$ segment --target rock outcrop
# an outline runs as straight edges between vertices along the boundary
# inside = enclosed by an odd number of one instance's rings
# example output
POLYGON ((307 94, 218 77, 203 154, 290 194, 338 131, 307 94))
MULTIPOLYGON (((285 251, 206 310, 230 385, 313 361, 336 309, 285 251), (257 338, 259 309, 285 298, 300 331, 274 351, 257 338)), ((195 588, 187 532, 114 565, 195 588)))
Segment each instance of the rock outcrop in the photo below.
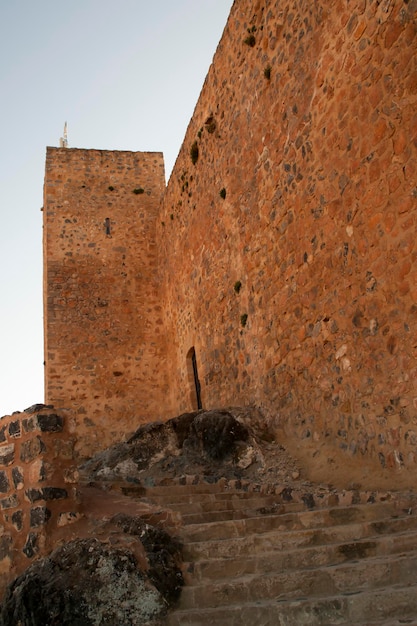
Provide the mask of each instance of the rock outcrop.
POLYGON ((251 466, 262 467, 262 453, 250 428, 226 410, 212 410, 185 413, 164 423, 157 422, 140 427, 127 442, 117 444, 98 454, 84 464, 81 471, 85 479, 92 481, 116 481, 120 479, 146 483, 152 482, 158 476, 177 475, 183 472, 211 475, 221 474, 231 477, 240 477, 242 471, 251 466))
POLYGON ((112 525, 125 534, 125 541, 121 540, 121 536, 113 535, 114 544, 93 538, 76 539, 56 548, 49 556, 35 562, 9 586, 0 614, 0 626, 15 626, 20 623, 26 626, 52 625, 73 626, 90 626, 122 624, 126 626, 141 626, 165 616, 168 609, 178 598, 183 582, 179 567, 180 555, 180 546, 163 530, 151 527, 140 519, 120 514, 111 519, 112 525))

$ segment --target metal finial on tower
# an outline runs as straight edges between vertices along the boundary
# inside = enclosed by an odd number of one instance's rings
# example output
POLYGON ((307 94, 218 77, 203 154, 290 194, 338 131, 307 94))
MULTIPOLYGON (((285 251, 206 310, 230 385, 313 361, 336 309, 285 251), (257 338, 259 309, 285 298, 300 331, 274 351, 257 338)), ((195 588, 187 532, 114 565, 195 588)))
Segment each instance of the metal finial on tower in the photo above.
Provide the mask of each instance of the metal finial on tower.
POLYGON ((60 138, 60 147, 63 148, 67 148, 68 146, 67 126, 67 122, 65 122, 64 126, 63 137, 60 138))

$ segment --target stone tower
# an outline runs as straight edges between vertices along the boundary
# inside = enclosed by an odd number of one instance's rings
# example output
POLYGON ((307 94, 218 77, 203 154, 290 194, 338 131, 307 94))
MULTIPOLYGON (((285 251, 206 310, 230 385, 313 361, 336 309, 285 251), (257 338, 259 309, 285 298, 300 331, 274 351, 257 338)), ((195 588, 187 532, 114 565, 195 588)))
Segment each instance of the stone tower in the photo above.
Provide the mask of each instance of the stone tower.
POLYGON ((160 417, 160 397, 166 383, 163 335, 161 331, 161 309, 156 268, 155 222, 165 184, 163 155, 159 153, 48 148, 44 189, 44 318, 45 352, 45 400, 58 407, 71 407, 77 414, 77 429, 89 449, 101 448, 135 429, 140 422, 160 417))

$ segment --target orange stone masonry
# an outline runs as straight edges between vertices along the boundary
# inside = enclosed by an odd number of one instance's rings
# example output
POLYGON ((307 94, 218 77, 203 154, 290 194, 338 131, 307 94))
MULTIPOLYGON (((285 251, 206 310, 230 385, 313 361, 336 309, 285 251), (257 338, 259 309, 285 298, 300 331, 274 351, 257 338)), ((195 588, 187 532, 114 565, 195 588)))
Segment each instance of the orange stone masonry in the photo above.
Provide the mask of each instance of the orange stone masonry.
POLYGON ((376 459, 384 467, 415 467, 417 456, 417 33, 417 2, 363 0, 327 2, 237 0, 233 8, 203 88, 164 197, 161 218, 157 224, 157 239, 161 241, 160 276, 165 288, 166 333, 177 338, 170 346, 172 404, 178 412, 189 408, 187 354, 193 345, 198 361, 202 400, 205 407, 253 404, 261 408, 268 422, 283 428, 293 440, 333 443, 339 455, 376 459))
POLYGON ((44 192, 44 234, 45 378, 47 403, 59 407, 70 407, 77 414, 79 438, 77 448, 81 455, 103 448, 136 429, 138 424, 167 412, 161 402, 166 384, 165 335, 162 331, 161 299, 158 295, 155 225, 165 184, 163 157, 161 153, 141 153, 57 148, 48 148, 44 192))
POLYGON ((48 553, 50 549, 50 537, 58 528, 62 528, 78 520, 80 515, 76 487, 78 475, 74 462, 76 437, 70 413, 66 411, 56 411, 46 407, 34 406, 22 413, 2 417, 0 431, 0 506, 1 518, 0 551, 0 596, 14 577, 24 571, 33 560, 48 553))
POLYGON ((45 188, 45 282, 46 402, 76 408, 82 453, 88 453, 134 430, 139 423, 170 416, 198 407, 197 389, 204 408, 253 404, 262 410, 268 425, 284 429, 289 437, 300 442, 332 443, 341 456, 375 459, 386 468, 416 467, 417 455, 417 235, 417 6, 415 1, 338 0, 334 2, 294 0, 236 0, 204 85, 165 192, 162 154, 48 149, 45 188))
MULTIPOLYGON (((332 462, 350 480, 349 468, 386 468, 387 488, 398 488, 400 469, 411 482, 417 463, 417 0, 235 0, 167 187, 162 153, 58 148, 47 148, 44 193, 44 279, 45 405, 35 405, 23 412, 3 417, 0 429, 0 596, 8 583, 34 560, 46 554, 82 520, 89 505, 89 487, 79 487, 78 467, 83 459, 129 436, 138 426, 200 408, 252 406, 270 431, 315 455, 325 449, 326 482, 332 482, 332 462)), ((143 503, 135 511, 152 522, 178 522, 177 517, 143 503)), ((358 503, 356 487, 339 495, 358 503)), ((313 459, 300 451, 305 468, 313 459)), ((100 491, 99 513, 108 494, 100 491)), ((111 511, 121 503, 117 498, 110 498, 111 511)), ((199 477, 180 476, 181 483, 199 477)))

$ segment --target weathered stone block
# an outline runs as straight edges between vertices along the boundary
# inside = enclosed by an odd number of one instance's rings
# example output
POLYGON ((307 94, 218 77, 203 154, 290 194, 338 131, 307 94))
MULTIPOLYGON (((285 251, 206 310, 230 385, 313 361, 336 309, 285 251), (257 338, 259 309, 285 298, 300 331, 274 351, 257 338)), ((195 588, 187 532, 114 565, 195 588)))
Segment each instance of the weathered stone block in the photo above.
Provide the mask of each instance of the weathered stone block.
POLYGON ((14 512, 13 513, 11 517, 12 524, 13 524, 17 531, 21 531, 23 526, 23 512, 22 510, 18 510, 14 512))
POLYGON ((29 558, 33 558, 38 551, 39 550, 38 541, 38 535, 35 533, 30 532, 27 537, 27 539, 24 547, 22 551, 29 558))
POLYGON ((58 440, 54 441, 54 448, 55 456, 61 459, 66 460, 71 460, 74 458, 74 454, 75 440, 70 439, 68 440, 58 440))
POLYGON ((14 487, 17 489, 22 489, 24 485, 23 470, 24 469, 18 466, 16 466, 12 468, 12 476, 14 487))
POLYGON ((4 465, 7 466, 13 463, 14 461, 15 450, 15 446, 12 442, 12 444, 4 445, 5 446, 0 446, 0 465, 4 465))
POLYGON ((51 500, 64 499, 68 497, 68 493, 66 489, 62 488, 54 487, 44 487, 42 490, 44 499, 47 500, 51 500))
POLYGON ((40 437, 35 437, 35 438, 22 443, 20 454, 20 460, 27 463, 32 461, 43 452, 46 450, 45 444, 43 442, 40 437))
POLYGON ((84 516, 80 513, 76 512, 62 512, 64 513, 60 513, 58 518, 57 525, 59 527, 65 526, 73 523, 79 520, 79 519, 84 516))
POLYGON ((29 432, 33 432, 34 429, 35 431, 36 423, 34 417, 29 417, 31 418, 26 418, 22 420, 22 424, 24 432, 28 433, 29 432))
POLYGON ((45 464, 42 458, 39 457, 30 464, 28 470, 28 484, 35 484, 42 481, 46 479, 46 471, 45 464))
POLYGON ((32 508, 30 512, 30 527, 33 528, 41 526, 47 523, 51 516, 51 511, 47 507, 43 506, 37 506, 39 507, 32 508))
POLYGON ((32 488, 26 490, 25 494, 29 501, 32 503, 36 502, 40 500, 44 499, 42 491, 42 489, 38 489, 32 488))
POLYGON ((37 414, 37 420, 39 427, 42 432, 59 432, 63 431, 64 419, 62 416, 52 413, 50 414, 37 414))
POLYGON ((10 554, 12 543, 12 539, 11 535, 7 534, 5 534, 0 537, 0 560, 2 560, 10 556, 10 554))
POLYGON ((2 493, 6 493, 8 492, 10 487, 9 481, 6 473, 3 469, 1 472, 0 470, 0 492, 2 493))
POLYGON ((48 409, 52 409, 54 405, 47 405, 38 403, 33 405, 32 405, 24 410, 25 413, 35 413, 41 410, 48 409))
POLYGON ((18 506, 18 500, 17 495, 13 494, 8 497, 0 500, 0 506, 2 510, 6 509, 13 508, 18 506))
POLYGON ((10 423, 8 428, 9 436, 15 438, 19 438, 21 435, 21 424, 20 420, 17 420, 10 423))
POLYGON ((40 500, 51 500, 64 499, 68 497, 68 493, 66 489, 55 487, 43 487, 45 488, 38 489, 34 488, 26 490, 26 495, 31 504, 40 500))
POLYGON ((79 472, 77 468, 69 468, 64 471, 64 479, 65 483, 69 483, 73 484, 78 482, 79 480, 79 472))

